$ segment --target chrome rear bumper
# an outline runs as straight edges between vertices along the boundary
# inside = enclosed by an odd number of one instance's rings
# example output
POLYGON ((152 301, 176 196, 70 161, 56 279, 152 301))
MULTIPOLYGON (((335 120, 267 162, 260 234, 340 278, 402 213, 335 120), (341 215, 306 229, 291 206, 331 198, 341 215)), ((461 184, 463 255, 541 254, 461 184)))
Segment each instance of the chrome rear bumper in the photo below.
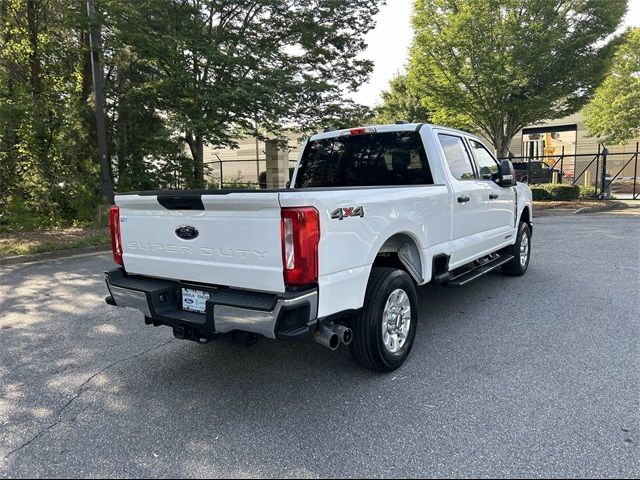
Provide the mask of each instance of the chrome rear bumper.
POLYGON ((104 274, 110 295, 106 300, 111 305, 134 308, 142 312, 152 323, 189 329, 197 337, 207 338, 212 335, 229 333, 235 331, 254 333, 273 339, 293 339, 305 336, 316 323, 318 307, 318 293, 316 289, 280 294, 269 294, 237 290, 216 286, 189 285, 181 282, 138 276, 129 276, 121 268, 104 274), (184 311, 180 308, 182 287, 195 288, 206 291, 210 296, 206 303, 206 312, 202 314, 184 311))

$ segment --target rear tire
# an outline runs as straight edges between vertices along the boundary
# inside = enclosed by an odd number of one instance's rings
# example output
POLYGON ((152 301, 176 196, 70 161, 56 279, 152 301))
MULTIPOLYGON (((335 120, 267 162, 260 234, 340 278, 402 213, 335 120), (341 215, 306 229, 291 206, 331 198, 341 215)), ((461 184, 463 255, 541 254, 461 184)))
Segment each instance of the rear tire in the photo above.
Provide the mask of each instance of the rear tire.
POLYGON ((404 363, 409 355, 415 339, 417 323, 417 295, 414 281, 405 270, 383 267, 373 267, 365 294, 364 307, 352 320, 353 339, 350 345, 350 351, 353 359, 365 368, 378 372, 387 373, 394 371, 404 363))
POLYGON ((513 259, 502 266, 502 272, 507 275, 512 276, 521 276, 527 271, 531 255, 531 231, 529 225, 525 222, 520 222, 516 241, 513 245, 503 250, 504 253, 513 255, 513 259))

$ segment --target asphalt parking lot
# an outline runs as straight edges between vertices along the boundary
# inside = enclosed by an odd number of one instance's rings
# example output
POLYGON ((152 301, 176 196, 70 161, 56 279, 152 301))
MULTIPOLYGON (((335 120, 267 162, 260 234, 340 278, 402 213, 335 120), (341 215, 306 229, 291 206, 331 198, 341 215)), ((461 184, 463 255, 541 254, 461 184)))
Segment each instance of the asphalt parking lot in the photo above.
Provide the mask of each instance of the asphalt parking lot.
POLYGON ((420 288, 421 316, 414 352, 404 367, 390 376, 371 374, 352 363, 346 348, 333 353, 311 342, 290 344, 263 341, 248 349, 220 341, 203 346, 173 339, 170 329, 145 327, 140 312, 106 306, 102 272, 112 266, 109 254, 0 268, 0 477, 266 477, 569 476, 639 477, 640 469, 640 216, 626 213, 542 217, 535 220, 532 263, 525 277, 511 278, 495 273, 462 289, 420 288))

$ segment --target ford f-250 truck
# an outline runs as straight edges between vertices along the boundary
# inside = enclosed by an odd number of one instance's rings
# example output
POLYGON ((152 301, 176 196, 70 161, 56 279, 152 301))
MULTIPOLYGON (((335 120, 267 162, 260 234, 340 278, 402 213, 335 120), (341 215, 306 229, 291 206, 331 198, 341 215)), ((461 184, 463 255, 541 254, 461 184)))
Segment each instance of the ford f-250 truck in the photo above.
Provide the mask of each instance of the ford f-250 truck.
POLYGON ((301 339, 310 335, 319 343, 331 349, 348 344, 354 360, 374 371, 390 372, 402 365, 413 347, 418 317, 416 286, 434 282, 453 287, 462 285, 498 267, 507 275, 523 275, 529 266, 532 226, 532 197, 528 186, 516 183, 513 166, 507 159, 499 163, 475 135, 431 124, 400 124, 329 131, 310 137, 302 147, 290 187, 282 190, 230 191, 221 190, 140 192, 119 194, 110 213, 114 260, 121 267, 106 273, 110 305, 134 307, 144 313, 146 324, 171 326, 176 337, 204 343, 225 335, 246 341, 260 336, 284 340, 301 339))

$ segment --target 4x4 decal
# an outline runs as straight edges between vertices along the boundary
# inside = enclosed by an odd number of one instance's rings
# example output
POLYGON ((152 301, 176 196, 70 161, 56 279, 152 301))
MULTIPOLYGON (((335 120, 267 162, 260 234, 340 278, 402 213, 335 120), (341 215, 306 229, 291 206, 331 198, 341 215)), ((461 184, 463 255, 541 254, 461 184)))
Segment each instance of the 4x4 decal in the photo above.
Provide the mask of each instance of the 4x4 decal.
POLYGON ((365 213, 363 206, 359 206, 355 207, 349 207, 339 208, 335 210, 331 213, 331 219, 337 219, 342 220, 347 217, 364 217, 365 213))

